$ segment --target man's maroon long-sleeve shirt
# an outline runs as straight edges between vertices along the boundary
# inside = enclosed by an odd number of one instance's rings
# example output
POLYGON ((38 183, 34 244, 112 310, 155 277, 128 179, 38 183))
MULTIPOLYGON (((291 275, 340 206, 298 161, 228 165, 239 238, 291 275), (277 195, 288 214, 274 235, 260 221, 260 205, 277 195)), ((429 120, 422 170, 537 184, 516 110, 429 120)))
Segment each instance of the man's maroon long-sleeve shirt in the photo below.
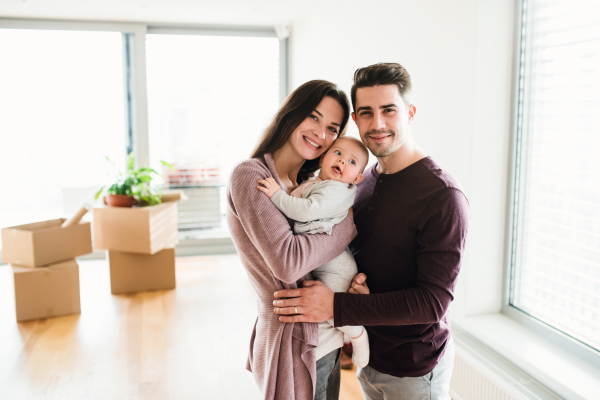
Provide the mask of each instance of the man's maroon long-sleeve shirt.
POLYGON ((430 158, 427 157, 394 174, 378 174, 374 166, 365 171, 363 182, 359 184, 354 209, 354 220, 359 233, 350 246, 358 265, 359 272, 366 273, 370 295, 335 293, 334 316, 335 326, 365 325, 369 334, 370 352, 369 365, 377 371, 399 377, 422 376, 432 371, 443 354, 450 335, 450 322, 446 313, 451 302, 461 263, 468 228, 469 204, 459 182, 430 158))

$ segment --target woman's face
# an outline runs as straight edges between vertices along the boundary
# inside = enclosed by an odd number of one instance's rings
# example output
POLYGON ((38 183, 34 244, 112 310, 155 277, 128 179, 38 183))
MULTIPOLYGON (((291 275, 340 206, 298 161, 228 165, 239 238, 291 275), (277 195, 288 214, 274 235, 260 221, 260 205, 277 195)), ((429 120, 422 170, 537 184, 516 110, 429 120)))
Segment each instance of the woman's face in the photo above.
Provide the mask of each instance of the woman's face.
POLYGON ((288 141, 297 154, 306 160, 310 160, 318 158, 328 149, 338 136, 344 115, 344 111, 338 102, 332 98, 326 96, 311 113, 292 133, 288 141))

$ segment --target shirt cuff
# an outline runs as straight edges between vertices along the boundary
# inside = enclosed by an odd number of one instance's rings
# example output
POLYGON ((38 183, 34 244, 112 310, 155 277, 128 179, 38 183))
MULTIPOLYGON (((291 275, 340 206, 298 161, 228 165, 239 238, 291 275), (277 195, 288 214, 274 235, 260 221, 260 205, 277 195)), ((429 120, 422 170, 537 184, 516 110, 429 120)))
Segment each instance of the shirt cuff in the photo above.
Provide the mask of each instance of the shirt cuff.
POLYGON ((342 306, 343 296, 348 294, 346 293, 337 292, 335 293, 334 294, 334 327, 340 327, 345 325, 343 325, 342 314, 342 306))

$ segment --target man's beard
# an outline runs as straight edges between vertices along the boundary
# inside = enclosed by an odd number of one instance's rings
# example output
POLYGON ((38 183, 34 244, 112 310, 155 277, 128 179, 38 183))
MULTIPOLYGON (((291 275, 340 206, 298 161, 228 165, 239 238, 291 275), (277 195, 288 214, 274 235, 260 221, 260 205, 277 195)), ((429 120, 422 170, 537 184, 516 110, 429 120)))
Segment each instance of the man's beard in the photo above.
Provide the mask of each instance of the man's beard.
POLYGON ((383 158, 388 156, 396 150, 394 147, 394 141, 396 134, 393 130, 371 130, 366 133, 365 136, 367 139, 367 147, 370 151, 375 157, 383 158), (389 134, 391 142, 390 144, 377 144, 370 141, 370 135, 375 135, 377 134, 389 134))

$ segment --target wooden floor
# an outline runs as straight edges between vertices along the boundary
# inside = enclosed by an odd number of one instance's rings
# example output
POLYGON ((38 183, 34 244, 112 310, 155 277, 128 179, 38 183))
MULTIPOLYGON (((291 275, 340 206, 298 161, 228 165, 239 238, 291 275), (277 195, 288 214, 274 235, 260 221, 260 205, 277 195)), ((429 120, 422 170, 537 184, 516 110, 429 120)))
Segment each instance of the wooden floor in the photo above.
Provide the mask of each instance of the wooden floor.
MULTIPOLYGON (((237 256, 222 256, 177 258, 177 289, 126 295, 111 295, 108 263, 104 261, 80 261, 81 314, 16 324, 12 273, 9 266, 0 266, 0 399, 12 400, 53 399, 236 399, 261 399, 250 372, 244 369, 250 335, 256 315, 255 296, 237 256)), ((354 371, 342 371, 341 400, 363 399, 354 371)))

